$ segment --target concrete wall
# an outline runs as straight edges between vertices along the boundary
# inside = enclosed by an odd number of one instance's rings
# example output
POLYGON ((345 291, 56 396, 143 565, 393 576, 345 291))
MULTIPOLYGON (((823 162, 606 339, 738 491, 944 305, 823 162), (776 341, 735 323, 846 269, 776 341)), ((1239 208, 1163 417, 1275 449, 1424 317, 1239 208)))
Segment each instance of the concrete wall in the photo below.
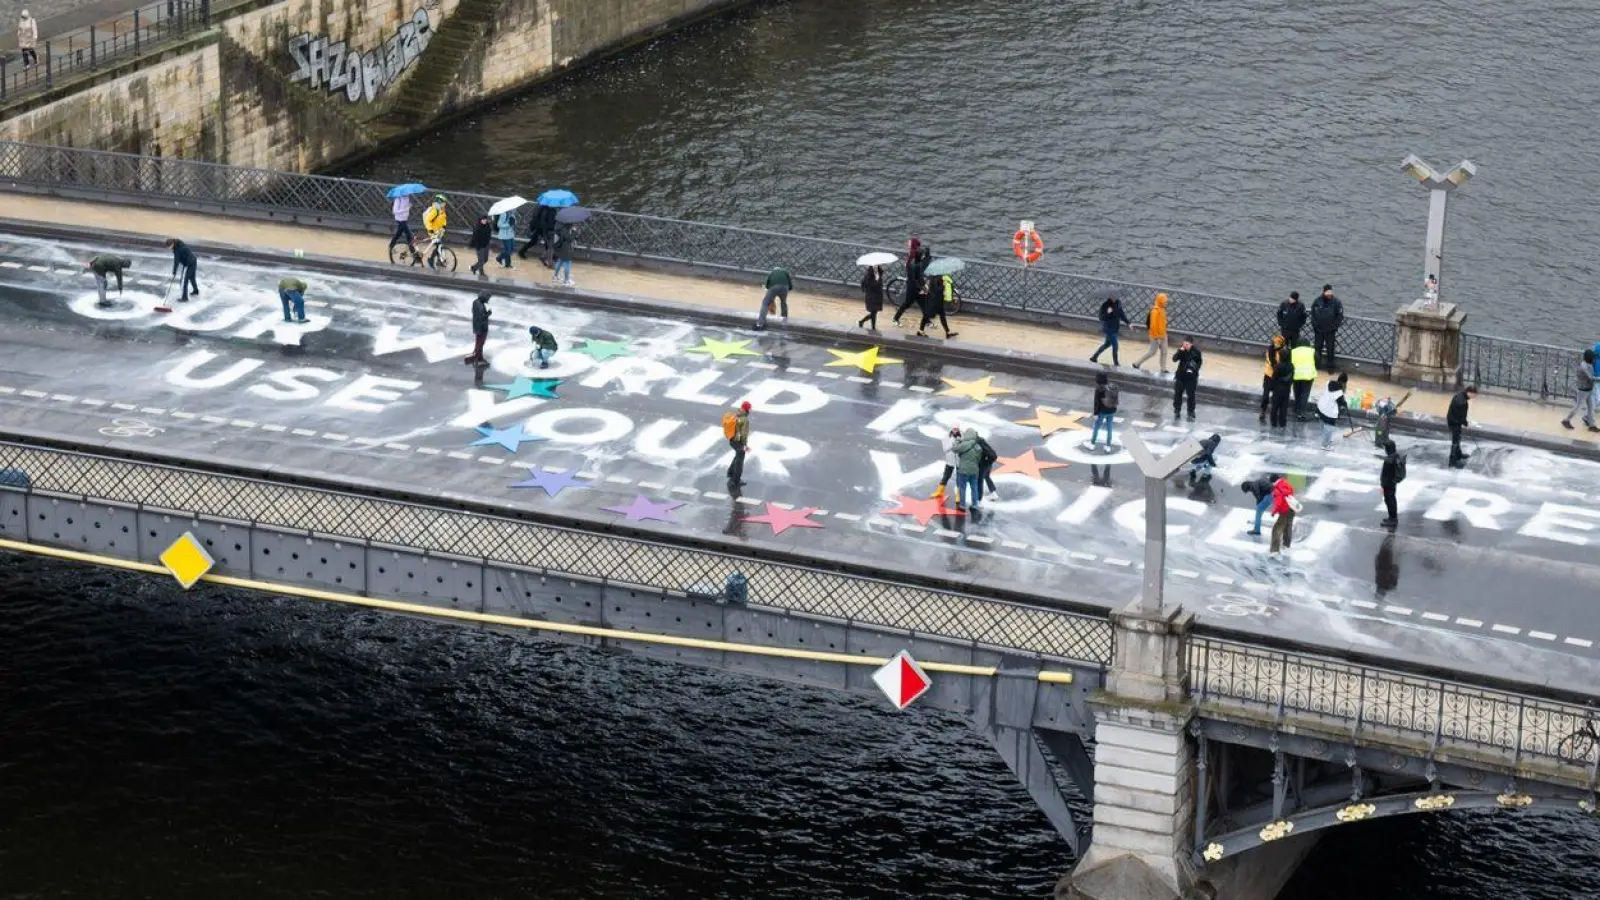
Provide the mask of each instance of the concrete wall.
POLYGON ((589 60, 695 18, 738 5, 748 0, 464 0, 489 19, 486 27, 472 27, 469 47, 458 41, 432 41, 441 26, 463 6, 461 0, 262 0, 219 12, 214 29, 172 49, 11 104, 0 112, 0 137, 13 140, 178 157, 297 171, 315 170, 427 129, 435 120, 529 86, 589 60), (391 124, 385 114, 408 78, 428 63, 448 67, 451 81, 433 118, 413 126, 391 124))

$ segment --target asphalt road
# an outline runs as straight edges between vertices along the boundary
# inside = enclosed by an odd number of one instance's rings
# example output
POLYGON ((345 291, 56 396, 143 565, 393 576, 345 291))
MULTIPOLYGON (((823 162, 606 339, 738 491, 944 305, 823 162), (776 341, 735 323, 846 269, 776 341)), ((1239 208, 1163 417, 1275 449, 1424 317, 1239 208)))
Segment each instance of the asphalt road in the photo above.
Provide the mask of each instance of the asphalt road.
MULTIPOLYGON (((472 284, 448 295, 403 285, 308 275, 311 324, 283 324, 274 285, 285 272, 206 258, 201 267, 202 294, 166 316, 152 311, 170 270, 169 258, 141 252, 119 305, 96 311, 93 280, 79 269, 91 250, 28 239, 0 238, 0 406, 7 422, 255 463, 291 460, 325 473, 379 474, 397 484, 670 532, 721 534, 749 542, 907 565, 951 576, 1047 589, 1110 608, 1125 605, 1140 589, 1143 483, 1125 450, 1086 451, 1089 387, 944 365, 937 347, 874 362, 871 336, 841 347, 784 335, 781 326, 760 334, 523 299, 497 299, 486 372, 464 365, 472 284), (954 424, 977 426, 1000 452, 999 494, 971 516, 925 502, 943 467, 937 437, 954 424), (754 403, 752 450, 742 496, 729 496, 721 412, 746 397, 754 403), (548 370, 528 368, 528 323, 552 329, 562 348, 548 370)), ((1598 669, 1600 629, 1587 601, 1600 581, 1589 547, 1600 538, 1600 465, 1532 449, 1484 443, 1463 472, 1445 468, 1445 442, 1411 438, 1399 529, 1379 528, 1378 455, 1364 431, 1322 452, 1316 423, 1292 423, 1288 434, 1270 434, 1251 411, 1202 407, 1198 422, 1174 422, 1168 383, 1123 369, 1120 429, 1135 428, 1158 450, 1188 435, 1222 434, 1221 468, 1209 487, 1170 482, 1169 595, 1202 617, 1250 630, 1426 657, 1441 664, 1559 681, 1598 669), (1287 559, 1268 559, 1265 539, 1245 535, 1253 511, 1238 482, 1265 471, 1286 473, 1307 503, 1287 559)))

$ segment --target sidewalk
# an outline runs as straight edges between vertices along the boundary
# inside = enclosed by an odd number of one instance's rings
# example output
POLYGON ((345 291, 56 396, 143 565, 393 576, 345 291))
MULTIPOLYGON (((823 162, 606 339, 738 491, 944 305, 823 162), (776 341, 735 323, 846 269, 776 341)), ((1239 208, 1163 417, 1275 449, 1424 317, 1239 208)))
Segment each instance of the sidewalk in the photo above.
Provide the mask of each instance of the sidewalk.
MULTIPOLYGON (((46 224, 138 232, 239 245, 262 250, 305 251, 320 257, 341 257, 369 262, 386 261, 386 240, 377 236, 243 219, 7 194, 6 217, 46 224)), ((758 283, 747 284, 575 262, 574 277, 581 289, 682 303, 745 315, 752 324, 763 292, 758 283)), ((957 342, 970 348, 1086 360, 1100 342, 1097 335, 1038 325, 959 316, 950 323, 959 334, 957 342)), ((1600 445, 1599 436, 1579 428, 1570 432, 1559 425, 1566 406, 1483 393, 1472 403, 1472 420, 1511 431, 1600 445)), ((1228 386, 1251 393, 1260 393, 1262 359, 1210 351, 1202 346, 1205 356, 1201 386, 1228 386)), ((794 318, 850 327, 865 313, 862 303, 798 291, 790 293, 789 307, 794 318)), ((1122 343, 1123 365, 1117 375, 1124 387, 1166 391, 1170 382, 1130 368, 1147 346, 1141 329, 1128 328, 1122 343)), ((1415 391, 1403 411, 1443 419, 1450 400, 1450 393, 1420 390, 1415 391)), ((512 282, 527 285, 547 285, 549 271, 534 261, 517 260, 509 275, 499 274, 483 283, 512 282)), ((1405 390, 1380 379, 1351 374, 1350 387, 1400 397, 1405 390)), ((457 245, 463 288, 481 282, 466 273, 472 252, 457 245)), ((891 307, 878 316, 886 333, 894 332, 891 307)), ((1174 339, 1183 334, 1181 319, 1171 326, 1174 339)), ((910 321, 904 333, 910 333, 917 323, 910 321)), ((768 326, 782 328, 775 316, 768 326)))

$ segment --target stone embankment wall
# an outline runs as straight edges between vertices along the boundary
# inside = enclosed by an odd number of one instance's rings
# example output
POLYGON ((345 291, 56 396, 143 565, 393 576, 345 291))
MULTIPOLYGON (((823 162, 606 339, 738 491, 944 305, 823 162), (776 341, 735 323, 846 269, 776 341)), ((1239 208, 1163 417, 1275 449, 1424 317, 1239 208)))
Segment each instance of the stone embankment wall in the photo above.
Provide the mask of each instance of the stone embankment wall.
POLYGON ((195 159, 282 170, 311 171, 408 137, 453 114, 522 89, 632 43, 749 0, 246 0, 216 11, 213 27, 161 52, 0 107, 0 139, 195 159))

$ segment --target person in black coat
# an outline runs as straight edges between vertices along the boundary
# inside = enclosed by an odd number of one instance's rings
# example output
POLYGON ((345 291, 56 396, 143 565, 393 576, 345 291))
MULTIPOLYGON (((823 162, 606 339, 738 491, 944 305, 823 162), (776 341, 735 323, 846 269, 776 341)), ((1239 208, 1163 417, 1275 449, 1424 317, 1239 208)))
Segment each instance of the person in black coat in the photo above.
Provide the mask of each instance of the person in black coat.
POLYGON ((1285 301, 1278 307, 1276 318, 1280 329, 1289 347, 1293 347, 1298 343, 1299 335, 1307 320, 1307 309, 1299 302, 1299 295, 1297 291, 1293 291, 1285 301))
POLYGON ((899 326, 904 313, 915 303, 920 309, 927 291, 924 273, 932 258, 931 247, 913 238, 908 245, 909 251, 906 263, 906 280, 904 297, 893 318, 893 324, 899 326))
POLYGON ((1335 343, 1337 332, 1344 320, 1343 304, 1333 293, 1331 284, 1325 284, 1319 297, 1313 301, 1309 312, 1314 338, 1314 350, 1318 367, 1330 373, 1336 373, 1335 352, 1335 343))
POLYGON ((1185 338, 1178 351, 1174 353, 1172 360, 1175 364, 1174 379, 1174 418, 1177 419, 1186 397, 1188 419, 1194 419, 1196 399, 1195 394, 1203 358, 1201 351, 1194 343, 1192 338, 1185 338))
POLYGON ((183 274, 180 284, 180 301, 187 301, 190 289, 198 296, 199 290, 196 279, 197 267, 197 257, 183 241, 176 239, 168 239, 164 244, 172 251, 174 259, 172 273, 173 277, 177 277, 181 267, 183 274))
POLYGON ((1461 450, 1461 438, 1463 429, 1469 424, 1469 402, 1476 397, 1478 390, 1475 385, 1467 387, 1453 396, 1447 411, 1447 424, 1451 437, 1451 447, 1448 465, 1452 467, 1461 468, 1470 456, 1461 450))
POLYGON ((1290 405, 1293 369, 1288 354, 1280 354, 1274 365, 1272 380, 1272 390, 1270 414, 1270 427, 1281 428, 1287 427, 1288 412, 1290 405))
POLYGON ((858 321, 858 327, 866 327, 875 332, 877 331, 876 318, 884 305, 884 293, 883 272, 881 266, 867 266, 861 284, 863 291, 866 315, 858 321))
POLYGON ((539 204, 529 221, 527 242, 519 252, 519 257, 525 260, 529 251, 542 243, 545 247, 541 254, 541 261, 548 268, 553 264, 548 258, 550 246, 550 236, 555 223, 556 208, 539 204))
POLYGON ((472 353, 463 360, 467 364, 485 364, 483 350, 489 327, 489 322, 492 312, 488 306, 491 296, 488 292, 480 292, 473 301, 471 309, 471 321, 475 344, 472 353))
POLYGON ((1391 439, 1384 443, 1385 454, 1380 473, 1380 487, 1387 514, 1386 519, 1381 523, 1383 527, 1392 528, 1398 524, 1396 488, 1399 482, 1398 470, 1399 456, 1396 444, 1391 439))
POLYGON ((477 260, 470 268, 471 273, 483 275, 488 258, 492 231, 490 220, 487 215, 480 215, 475 224, 467 246, 475 251, 477 260))
POLYGON ((1104 341, 1090 357, 1090 362, 1098 362, 1099 355, 1108 349, 1112 350, 1113 366, 1119 366, 1119 337, 1120 325, 1131 324, 1118 298, 1110 295, 1099 307, 1097 317, 1100 323, 1104 341))

